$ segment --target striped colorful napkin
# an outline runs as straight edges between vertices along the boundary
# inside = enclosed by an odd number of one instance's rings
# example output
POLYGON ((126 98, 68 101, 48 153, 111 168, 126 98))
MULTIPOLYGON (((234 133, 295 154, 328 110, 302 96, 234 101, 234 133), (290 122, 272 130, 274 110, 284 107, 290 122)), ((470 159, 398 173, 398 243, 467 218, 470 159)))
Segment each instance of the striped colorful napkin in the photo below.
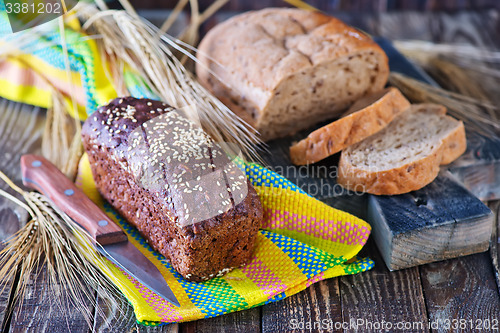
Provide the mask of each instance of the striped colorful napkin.
POLYGON ((88 196, 125 230, 131 242, 141 250, 159 268, 181 305, 179 308, 163 300, 110 262, 108 267, 113 273, 110 277, 134 307, 137 319, 140 323, 150 325, 188 321, 216 316, 257 306, 282 299, 298 292, 318 281, 337 276, 362 272, 373 267, 373 261, 367 258, 363 259, 355 257, 366 242, 370 233, 370 225, 354 216, 331 207, 311 197, 285 178, 274 172, 255 164, 247 164, 245 170, 248 178, 255 188, 261 200, 264 210, 264 219, 257 240, 257 247, 251 260, 248 264, 225 275, 202 283, 188 282, 174 270, 167 260, 148 245, 135 228, 124 221, 100 195, 95 186, 87 157, 85 155, 80 162, 77 184, 88 196))
MULTIPOLYGON (((7 49, 17 48, 18 52, 13 56, 0 60, 0 96, 6 99, 47 108, 52 105, 52 89, 57 89, 65 98, 68 111, 72 114, 78 111, 80 119, 85 119, 87 115, 95 111, 99 105, 105 104, 111 99, 118 96, 110 78, 109 67, 106 60, 102 58, 96 42, 81 32, 78 20, 69 13, 65 21, 64 37, 61 35, 57 20, 52 21, 33 29, 5 35, 0 38, 0 47, 4 53, 7 49), (67 57, 64 49, 63 44, 67 45, 67 57), (78 110, 74 110, 74 101, 78 110)), ((8 18, 0 15, 0 28, 8 18)))
MULTIPOLYGON (((80 163, 77 182, 88 196, 94 201, 127 232, 130 241, 158 266, 181 304, 179 308, 167 303, 109 262, 109 276, 132 304, 139 322, 151 325, 187 321, 211 317, 257 306, 282 299, 296 293, 321 280, 341 275, 358 273, 370 269, 375 264, 369 259, 360 259, 355 256, 367 241, 371 227, 365 222, 349 214, 332 208, 313 198, 283 177, 256 164, 246 164, 245 169, 247 176, 257 190, 265 210, 265 218, 258 236, 257 248, 250 263, 222 277, 199 283, 185 281, 162 256, 151 249, 137 231, 124 221, 101 197, 95 187, 87 157, 83 156, 80 163)), ((0 96, 17 101, 44 107, 50 107, 52 88, 58 89, 69 99, 70 94, 77 100, 77 110, 72 109, 72 103, 66 103, 73 114, 77 111, 82 119, 96 110, 97 106, 117 96, 108 74, 106 60, 101 58, 97 44, 79 31, 79 27, 77 23, 66 26, 65 39, 68 44, 70 74, 66 73, 66 61, 57 24, 47 26, 44 33, 30 44, 23 45, 20 54, 0 62, 0 96)), ((138 74, 128 71, 123 74, 128 90, 135 97, 156 98, 138 74)))

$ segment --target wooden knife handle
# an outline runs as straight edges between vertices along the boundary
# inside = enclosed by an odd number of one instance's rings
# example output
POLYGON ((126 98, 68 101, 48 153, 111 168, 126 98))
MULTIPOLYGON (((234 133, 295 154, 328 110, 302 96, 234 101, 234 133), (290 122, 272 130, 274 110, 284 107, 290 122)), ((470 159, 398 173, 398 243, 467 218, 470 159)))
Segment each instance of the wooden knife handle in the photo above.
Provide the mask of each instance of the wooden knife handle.
POLYGON ((21 159, 21 165, 24 185, 34 189, 42 193, 52 200, 55 205, 85 229, 98 244, 105 245, 115 243, 127 240, 126 234, 96 205, 79 189, 59 170, 50 162, 41 156, 31 155, 24 155, 21 159))

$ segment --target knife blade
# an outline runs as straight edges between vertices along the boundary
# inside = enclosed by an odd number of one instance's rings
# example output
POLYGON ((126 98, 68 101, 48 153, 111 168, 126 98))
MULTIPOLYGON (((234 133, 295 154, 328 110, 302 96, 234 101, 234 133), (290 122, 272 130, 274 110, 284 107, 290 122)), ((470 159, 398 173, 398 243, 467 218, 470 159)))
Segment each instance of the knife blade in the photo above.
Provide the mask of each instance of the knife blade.
POLYGON ((23 184, 38 191, 46 196, 59 208, 89 233, 97 251, 117 265, 144 285, 164 299, 177 306, 181 306, 177 299, 156 266, 131 243, 122 229, 115 223, 59 170, 50 162, 41 156, 33 155, 22 155, 21 164, 23 184))

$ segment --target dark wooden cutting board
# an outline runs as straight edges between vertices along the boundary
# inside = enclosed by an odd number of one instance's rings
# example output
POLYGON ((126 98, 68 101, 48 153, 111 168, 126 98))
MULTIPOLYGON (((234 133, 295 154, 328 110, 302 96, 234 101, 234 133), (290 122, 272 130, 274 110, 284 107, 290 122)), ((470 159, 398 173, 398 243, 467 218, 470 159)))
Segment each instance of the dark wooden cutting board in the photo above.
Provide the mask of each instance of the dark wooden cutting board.
MULTIPOLYGON (((272 141, 268 145, 268 151, 262 155, 268 167, 286 177, 313 196, 333 207, 344 210, 368 221, 372 226, 372 234, 386 264, 391 271, 423 264, 485 251, 488 249, 493 225, 493 215, 488 207, 466 188, 445 167, 434 182, 422 189, 408 194, 395 196, 377 196, 350 192, 341 188, 336 182, 338 154, 313 165, 297 167, 291 164, 288 149, 292 142, 301 139, 317 127, 299 133, 291 137, 272 141)), ((431 78, 401 55, 387 39, 376 39, 389 56, 391 70, 434 84, 431 78)), ((466 169, 480 175, 484 164, 492 175, 472 183, 478 188, 478 184, 496 179, 497 183, 487 184, 488 188, 495 188, 500 182, 498 171, 478 156, 471 162, 469 149, 464 155, 468 160, 466 169)), ((486 148, 500 153, 500 147, 493 143, 486 148)), ((468 143, 476 152, 478 147, 468 143)), ((484 145, 480 145, 481 151, 485 149, 484 145)))

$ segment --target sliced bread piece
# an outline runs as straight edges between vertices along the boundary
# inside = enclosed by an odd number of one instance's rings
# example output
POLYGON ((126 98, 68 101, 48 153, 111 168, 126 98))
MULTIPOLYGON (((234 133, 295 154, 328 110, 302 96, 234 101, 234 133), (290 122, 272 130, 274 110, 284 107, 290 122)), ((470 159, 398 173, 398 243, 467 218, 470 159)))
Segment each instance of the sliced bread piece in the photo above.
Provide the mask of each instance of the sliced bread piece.
POLYGON ((290 154, 292 163, 299 165, 303 165, 317 162, 340 151, 349 146, 358 142, 379 131, 385 127, 398 115, 410 107, 410 103, 401 93, 398 89, 391 87, 365 97, 359 100, 347 111, 347 115, 342 118, 316 130, 308 135, 308 137, 290 147, 290 154))
POLYGON ((418 104, 412 106, 392 121, 387 127, 370 137, 345 149, 341 154, 338 173, 338 183, 349 190, 366 192, 379 195, 390 195, 401 194, 420 189, 434 180, 438 174, 440 165, 447 164, 459 157, 466 150, 466 137, 463 123, 447 115, 445 107, 433 104, 418 104))

